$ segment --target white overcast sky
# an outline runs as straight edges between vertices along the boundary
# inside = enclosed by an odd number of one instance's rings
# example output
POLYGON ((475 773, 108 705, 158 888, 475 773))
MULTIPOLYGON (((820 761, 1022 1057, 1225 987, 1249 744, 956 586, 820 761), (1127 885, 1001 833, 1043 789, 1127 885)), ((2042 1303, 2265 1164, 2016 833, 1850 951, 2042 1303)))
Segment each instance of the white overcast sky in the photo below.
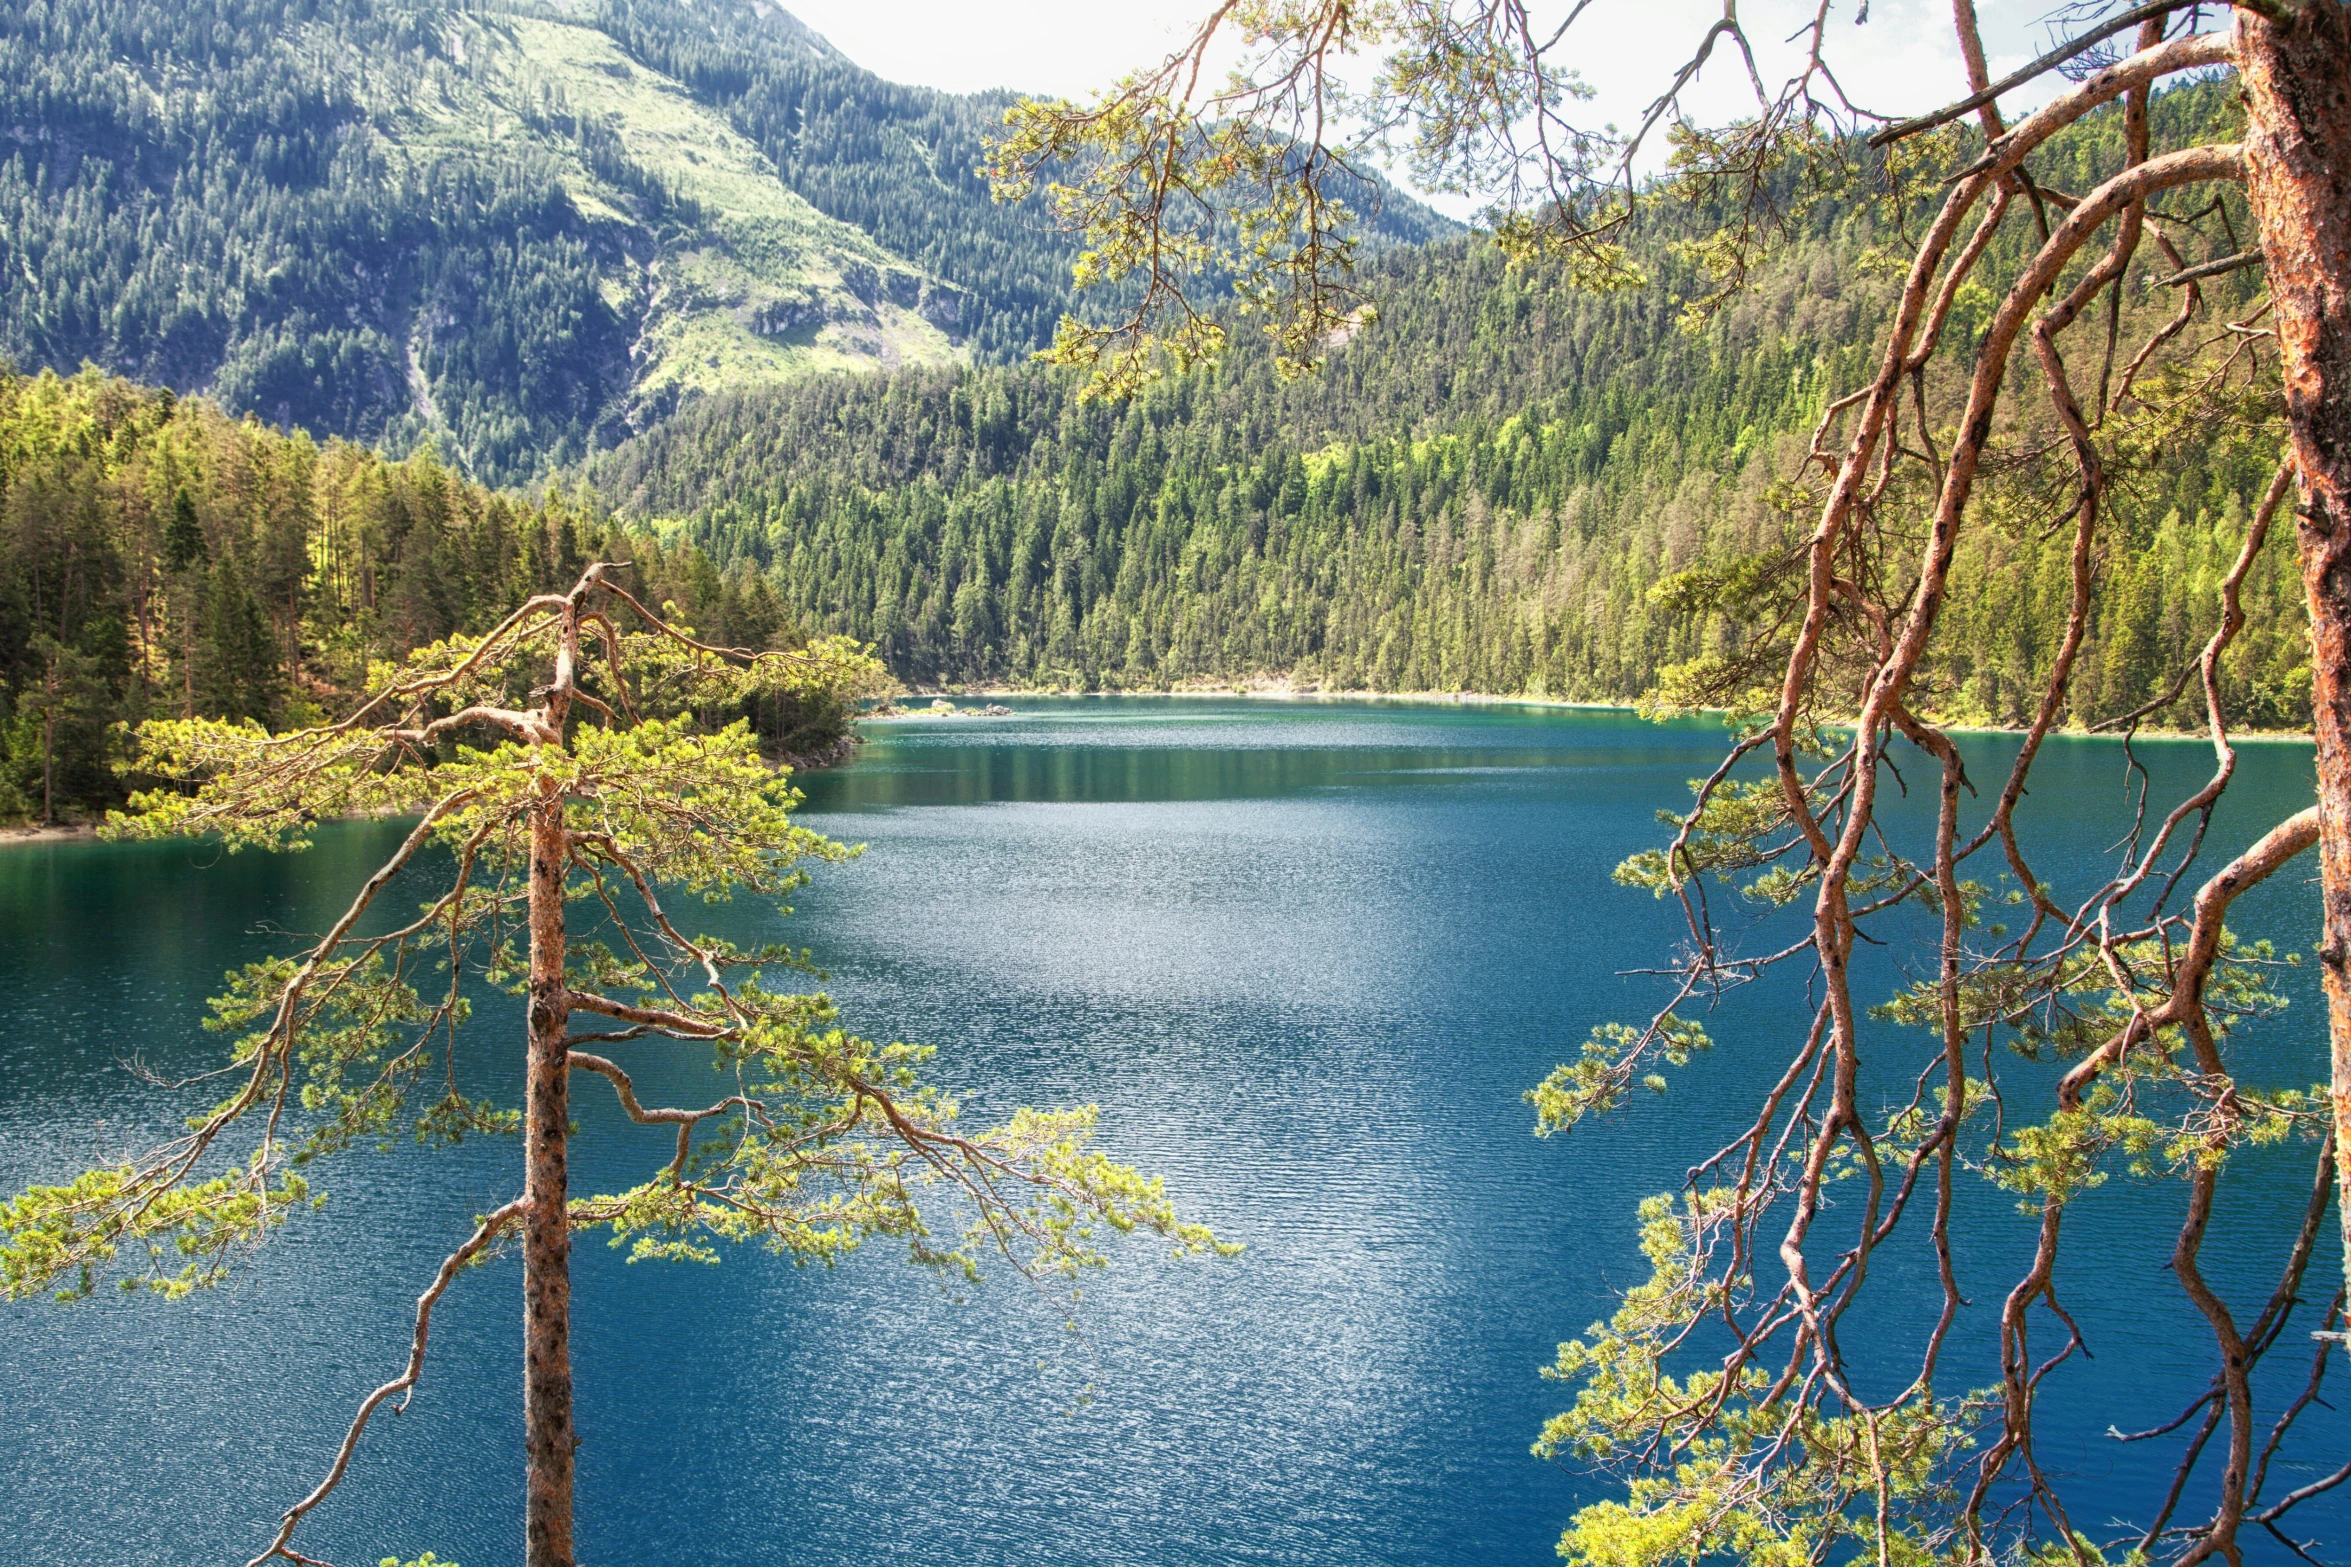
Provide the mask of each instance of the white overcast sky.
MULTIPOLYGON (((963 92, 998 87, 1077 98, 1168 52, 1205 11, 1205 0, 785 0, 786 8, 860 64, 891 80, 963 92)), ((1867 26, 1853 25, 1853 0, 1836 0, 1830 59, 1851 98, 1865 107, 1892 113, 1914 113, 1964 95, 1965 77, 1952 41, 1947 0, 1873 0, 1867 26)), ((1721 10, 1719 0, 1595 0, 1572 36, 1585 40, 1572 62, 1598 94, 1590 108, 1600 117, 1630 125, 1721 10)), ((2048 46, 2041 20, 2057 0, 1977 0, 1995 76, 2028 60, 2048 46)), ((1750 0, 1741 7, 1771 83, 1772 52, 1764 46, 1803 25, 1812 8, 1795 0, 1750 0)), ((1694 107, 1734 114, 1750 97, 1734 54, 1718 48, 1702 82, 1705 95, 1694 107)))

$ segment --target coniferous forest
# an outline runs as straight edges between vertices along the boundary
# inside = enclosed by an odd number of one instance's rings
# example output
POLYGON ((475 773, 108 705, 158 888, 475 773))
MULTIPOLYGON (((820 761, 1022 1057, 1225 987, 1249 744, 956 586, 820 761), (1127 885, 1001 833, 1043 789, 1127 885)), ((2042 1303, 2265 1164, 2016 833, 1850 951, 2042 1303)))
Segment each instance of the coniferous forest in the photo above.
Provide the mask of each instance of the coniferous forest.
MULTIPOLYGON (((212 404, 89 373, 0 377, 0 670, 9 701, 0 771, 0 815, 68 819, 120 801, 121 726, 150 716, 248 719, 276 729, 317 722, 370 668, 455 635, 483 633, 530 594, 569 584, 590 558, 626 558, 640 598, 676 604, 683 622, 728 647, 798 647, 807 641, 769 584, 745 569, 721 575, 704 555, 612 529, 554 490, 526 500, 470 483, 427 452, 394 463, 366 448, 230 418, 212 404)), ((800 755, 833 744, 862 687, 856 660, 842 660, 838 678, 791 700, 768 700, 748 716, 775 752, 800 755)))

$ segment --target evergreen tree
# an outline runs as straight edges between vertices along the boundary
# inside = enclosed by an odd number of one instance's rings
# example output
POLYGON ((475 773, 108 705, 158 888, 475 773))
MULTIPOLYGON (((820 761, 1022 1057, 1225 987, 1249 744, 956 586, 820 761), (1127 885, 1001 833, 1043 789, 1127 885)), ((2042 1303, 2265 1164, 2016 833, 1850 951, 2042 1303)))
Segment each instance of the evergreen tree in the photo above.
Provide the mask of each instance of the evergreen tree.
POLYGON ((17 697, 13 719, 5 728, 4 782, 0 782, 0 803, 47 825, 78 814, 84 801, 110 797, 113 754, 111 720, 117 705, 101 657, 41 635, 31 649, 37 673, 17 697))
POLYGON ((291 1543, 307 1516, 338 1486, 375 1411, 420 1380, 433 1312, 454 1280, 499 1240, 522 1251, 524 1552, 526 1567, 572 1567, 576 1435, 570 1329, 573 1236, 603 1229, 636 1260, 717 1261, 721 1244, 753 1241, 798 1261, 834 1262, 871 1239, 904 1244, 911 1261, 970 1283, 990 1256, 1033 1279, 1066 1279, 1102 1262, 1102 1237, 1146 1229, 1183 1252, 1231 1249, 1178 1215, 1158 1183, 1092 1149, 1093 1110, 1018 1110, 992 1129, 959 1126, 955 1100, 917 1078, 930 1051, 847 1034, 829 997, 769 989, 762 973, 798 976, 805 962, 785 947, 748 948, 695 930, 688 910, 746 893, 777 899, 850 851, 791 821, 799 796, 740 722, 699 733, 690 708, 739 706, 771 691, 856 690, 868 661, 840 643, 786 655, 719 652, 654 615, 597 563, 565 592, 536 597, 480 640, 434 647, 357 695, 348 720, 266 740, 248 726, 207 719, 154 721, 139 733, 141 770, 166 782, 108 821, 110 835, 212 837, 233 849, 301 847, 317 820, 367 810, 419 819, 328 932, 301 954, 247 965, 214 1003, 214 1024, 236 1042, 178 1142, 0 1202, 0 1295, 87 1295, 101 1273, 172 1298, 218 1283, 237 1255, 312 1206, 309 1183, 337 1153, 396 1137, 445 1146, 467 1137, 518 1135, 517 1192, 476 1220, 423 1290, 401 1374, 362 1401, 320 1485, 286 1509, 256 1560, 312 1561, 291 1543), (631 1121, 678 1128, 678 1151, 620 1190, 591 1195, 572 1185, 570 1084, 605 1077, 631 1121), (528 999, 511 1103, 459 1095, 455 1052, 472 1009, 460 973, 528 999), (646 1108, 627 1068, 583 1046, 651 1037, 686 1044, 713 1060, 726 1095, 708 1108, 646 1108), (358 934, 380 893, 404 870, 443 878, 427 916, 385 935, 358 934), (940 1221, 940 1208, 962 1208, 963 1229, 940 1221))
POLYGON ((204 587, 193 680, 198 716, 266 722, 278 708, 284 693, 272 640, 260 610, 233 560, 223 560, 211 573, 204 587))
POLYGON ((171 517, 163 539, 165 567, 177 575, 206 562, 209 552, 190 491, 183 485, 174 492, 171 517))

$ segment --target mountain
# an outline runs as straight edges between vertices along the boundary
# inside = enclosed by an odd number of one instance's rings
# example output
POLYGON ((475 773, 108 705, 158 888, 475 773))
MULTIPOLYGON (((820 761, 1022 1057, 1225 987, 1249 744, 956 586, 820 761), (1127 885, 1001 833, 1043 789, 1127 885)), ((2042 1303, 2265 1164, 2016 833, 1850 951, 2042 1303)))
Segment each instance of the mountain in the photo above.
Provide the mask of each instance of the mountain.
MULTIPOLYGON (((25 369, 96 366, 284 424, 410 451, 427 441, 481 479, 511 483, 560 469, 714 391, 778 385, 824 371, 1015 360, 1043 343, 1068 302, 1069 245, 1030 207, 999 207, 970 170, 1009 96, 960 96, 884 83, 765 0, 578 0, 560 5, 364 0, 36 0, 0 11, 0 276, 0 347, 25 369)), ((1376 242, 1415 241, 1450 227, 1414 204, 1391 197, 1376 222, 1376 242)))
MULTIPOLYGON (((1740 589, 1784 572, 1819 505, 1802 458, 1824 403, 1866 381, 1897 291, 1874 202, 1844 198, 1815 206, 1711 328, 1683 330, 1684 307, 1708 288, 1680 243, 1694 230, 1660 215, 1635 238, 1647 286, 1596 296, 1541 268, 1512 271, 1487 242, 1465 239, 1387 254, 1367 279, 1381 312, 1312 379, 1285 385, 1249 333, 1219 371, 1162 383, 1123 407, 1081 403, 1071 380, 1024 367, 917 370, 716 397, 593 462, 588 476, 620 513, 768 581, 809 625, 870 641, 905 681, 1130 689, 1282 678, 1325 688, 1466 691, 1630 702, 1677 665, 1736 654, 1757 631, 1738 607, 1740 589)), ((2277 455, 2274 402, 2248 384, 2241 418, 2207 419, 2180 386, 2145 385, 2107 433, 2141 455, 2109 496, 2097 566, 2118 589, 2104 594, 2066 719, 2086 725, 2130 709, 2186 665, 2219 616, 2218 588, 2277 455)), ((2053 430, 2029 424, 2007 433, 1946 619, 1957 653, 1922 677, 1922 701, 1954 721, 2014 724, 2027 718, 2066 622, 2070 491, 2053 430)), ((2244 589, 2250 624, 2223 662, 2224 691, 2240 722, 2283 728, 2307 721, 2307 640, 2290 539, 2276 529, 2244 589)), ((2058 191, 2089 189, 2121 163, 2119 113, 2076 126, 2038 161, 2037 177, 2058 191)), ((2167 146, 2237 113, 2225 90, 2205 85, 2159 96, 2151 112, 2167 146)), ((2120 341, 2142 342, 2176 304, 2147 254, 2131 284, 2120 341)), ((2258 286, 2241 274, 2206 287, 2212 311, 2248 314, 2258 286)), ((1946 330, 1981 332, 1997 296, 1971 284, 1946 330)), ((2025 231, 2007 231, 1992 254, 1987 286, 2021 267, 2025 231)), ((2041 397, 2011 401, 2013 418, 2046 418, 2041 397)), ((2161 716, 2198 722, 2192 695, 2161 716)), ((1957 418, 1950 387, 1933 417, 1957 418)))

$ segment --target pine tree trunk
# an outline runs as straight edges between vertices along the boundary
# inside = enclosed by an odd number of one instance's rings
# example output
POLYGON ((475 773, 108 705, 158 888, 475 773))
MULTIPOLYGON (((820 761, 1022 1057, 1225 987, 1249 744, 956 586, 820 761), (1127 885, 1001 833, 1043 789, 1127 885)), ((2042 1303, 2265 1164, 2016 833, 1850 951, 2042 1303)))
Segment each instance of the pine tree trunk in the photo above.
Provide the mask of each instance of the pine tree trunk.
POLYGON ((194 717, 193 680, 197 620, 196 589, 183 572, 182 586, 187 603, 181 610, 183 648, 182 655, 184 718, 192 721, 194 717))
POLYGON ((44 828, 55 824, 53 802, 54 756, 54 728, 57 700, 56 657, 51 655, 46 680, 46 702, 43 721, 43 789, 42 822, 44 828))
POLYGON ((153 685, 152 673, 153 633, 151 625, 152 599, 152 585, 148 567, 142 564, 134 604, 134 613, 139 639, 138 677, 142 716, 153 685))
MULTIPOLYGON (((2239 68, 2249 119, 2246 143, 2249 194, 2264 254, 2282 360, 2292 454, 2300 480, 2299 545, 2311 620, 2324 928, 2319 951, 2330 1020, 2333 1119, 2339 1193, 2351 1189, 2351 7, 2338 0, 2304 0, 2285 22, 2273 22, 2242 8, 2237 11, 2239 68)), ((2351 1280, 2351 1202, 2342 1202, 2345 1277, 2351 1280)))
POLYGON ((568 1001, 565 985, 565 872, 568 853, 561 794, 548 790, 533 811, 529 890, 530 954, 523 1236, 525 1317, 526 1567, 573 1567, 573 1478, 575 1441, 569 1342, 569 1241, 566 1157, 568 1126, 568 1001))

